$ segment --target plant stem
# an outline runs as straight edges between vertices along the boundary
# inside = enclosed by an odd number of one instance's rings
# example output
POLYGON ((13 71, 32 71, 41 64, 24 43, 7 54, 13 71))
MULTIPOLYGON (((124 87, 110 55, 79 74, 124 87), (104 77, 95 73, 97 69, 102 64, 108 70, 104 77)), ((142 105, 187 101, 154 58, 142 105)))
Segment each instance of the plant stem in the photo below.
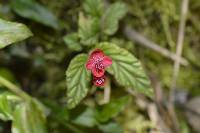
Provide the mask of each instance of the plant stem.
POLYGON ((175 109, 174 106, 174 98, 175 100, 174 90, 175 90, 178 77, 180 66, 180 61, 183 48, 184 39, 185 31, 185 27, 187 18, 187 14, 188 10, 189 0, 182 0, 181 13, 179 28, 178 35, 176 51, 176 55, 177 59, 175 60, 174 65, 172 81, 172 83, 169 98, 169 108, 168 106, 169 112, 173 121, 173 124, 175 128, 175 132, 180 132, 180 129, 178 119, 176 115, 175 109))
POLYGON ((30 100, 30 96, 23 91, 18 87, 12 83, 1 76, 0 77, 0 85, 4 86, 5 87, 11 91, 12 92, 24 99, 26 100, 30 100))
POLYGON ((104 93, 104 101, 105 103, 109 103, 110 99, 111 88, 110 85, 110 79, 108 78, 105 86, 104 93))
POLYGON ((185 32, 185 28, 187 16, 188 8, 189 0, 183 0, 182 2, 181 15, 179 27, 178 37, 177 42, 176 53, 176 57, 177 57, 174 63, 174 67, 173 72, 172 82, 171 89, 174 90, 172 89, 176 88, 176 84, 177 80, 180 67, 180 62, 181 62, 180 60, 183 48, 184 38, 185 32))
POLYGON ((110 83, 110 79, 108 78, 105 85, 104 92, 104 97, 102 101, 101 100, 101 104, 105 104, 109 103, 110 99, 111 89, 110 83))

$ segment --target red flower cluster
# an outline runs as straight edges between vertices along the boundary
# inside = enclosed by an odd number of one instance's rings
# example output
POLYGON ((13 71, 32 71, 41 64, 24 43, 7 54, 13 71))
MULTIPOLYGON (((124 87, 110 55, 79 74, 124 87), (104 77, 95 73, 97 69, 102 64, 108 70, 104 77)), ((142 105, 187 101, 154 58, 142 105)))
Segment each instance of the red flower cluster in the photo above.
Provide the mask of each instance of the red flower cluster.
POLYGON ((87 69, 92 71, 93 77, 93 83, 97 86, 103 86, 105 82, 106 78, 105 73, 105 68, 111 65, 112 63, 112 59, 104 54, 102 50, 98 49, 95 50, 91 53, 86 65, 86 67, 87 69))

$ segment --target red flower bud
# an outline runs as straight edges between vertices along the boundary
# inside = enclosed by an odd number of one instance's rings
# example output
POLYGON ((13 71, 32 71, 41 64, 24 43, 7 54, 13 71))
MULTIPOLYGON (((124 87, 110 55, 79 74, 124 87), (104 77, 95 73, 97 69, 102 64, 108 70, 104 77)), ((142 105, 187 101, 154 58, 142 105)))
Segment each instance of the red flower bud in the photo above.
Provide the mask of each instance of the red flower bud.
POLYGON ((99 86, 104 86, 106 80, 106 76, 104 75, 101 77, 95 77, 94 75, 93 80, 93 82, 95 85, 101 87, 99 86))

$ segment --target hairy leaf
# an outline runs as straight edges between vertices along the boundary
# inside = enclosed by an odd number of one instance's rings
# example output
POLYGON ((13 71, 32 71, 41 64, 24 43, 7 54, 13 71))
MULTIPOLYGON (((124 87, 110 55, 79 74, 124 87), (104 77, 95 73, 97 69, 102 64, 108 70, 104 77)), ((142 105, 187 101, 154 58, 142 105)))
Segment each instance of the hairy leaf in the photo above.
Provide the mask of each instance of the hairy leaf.
POLYGON ((125 16, 126 12, 127 12, 127 8, 125 4, 121 3, 117 2, 119 3, 115 3, 110 6, 106 11, 103 17, 102 16, 101 26, 104 33, 108 35, 112 35, 117 31, 118 27, 119 20, 124 16, 125 16))
POLYGON ((87 13, 94 17, 101 17, 101 16, 103 12, 103 0, 85 0, 84 4, 83 5, 84 9, 86 12, 87 13))
POLYGON ((58 21, 56 17, 47 9, 35 1, 33 0, 11 0, 11 6, 14 11, 19 15, 25 18, 31 19, 38 22, 56 29, 58 29, 58 21))
POLYGON ((17 42, 25 39, 33 35, 32 34, 31 32, 25 25, 18 23, 6 21, 2 19, 0 19, 0 49, 15 42, 17 42))
POLYGON ((108 72, 114 75, 114 76, 118 83, 128 88, 131 88, 136 90, 149 96, 153 95, 152 94, 152 89, 150 83, 150 81, 142 68, 142 66, 140 62, 130 53, 126 50, 117 46, 117 45, 110 43, 100 43, 97 47, 103 50, 106 55, 112 58, 113 63, 112 63, 111 67, 108 68, 108 72))
POLYGON ((70 108, 74 108, 87 94, 89 88, 88 86, 91 78, 90 74, 91 75, 89 71, 86 70, 85 64, 87 60, 88 56, 85 54, 81 54, 77 56, 71 61, 69 66, 66 72, 66 76, 67 90, 67 95, 68 101, 67 99, 68 107, 70 108))
POLYGON ((78 29, 79 36, 81 40, 81 43, 85 45, 93 45, 97 43, 99 34, 98 35, 99 31, 99 22, 98 18, 86 18, 81 12, 79 15, 79 31, 78 29))
POLYGON ((78 51, 82 50, 82 48, 80 44, 78 38, 79 40, 78 35, 77 33, 72 33, 70 34, 69 34, 65 36, 64 35, 64 39, 63 37, 65 43, 68 47, 70 50, 78 51))

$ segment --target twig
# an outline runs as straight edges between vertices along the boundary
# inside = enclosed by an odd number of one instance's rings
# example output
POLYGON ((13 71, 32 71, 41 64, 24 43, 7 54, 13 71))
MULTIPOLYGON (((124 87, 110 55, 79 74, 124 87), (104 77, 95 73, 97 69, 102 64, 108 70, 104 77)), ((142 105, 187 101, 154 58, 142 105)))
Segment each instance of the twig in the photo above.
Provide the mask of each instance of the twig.
POLYGON ((162 55, 175 61, 178 58, 179 58, 181 64, 185 66, 188 65, 188 61, 186 59, 182 58, 183 57, 177 57, 177 55, 164 48, 161 47, 157 44, 149 40, 139 33, 133 29, 128 26, 126 26, 124 32, 124 33, 127 37, 129 39, 132 41, 135 41, 146 47, 147 47, 161 54, 162 55))
POLYGON ((177 59, 175 60, 174 65, 173 73, 172 82, 169 98, 169 111, 171 115, 172 119, 174 123, 175 130, 177 130, 174 132, 179 132, 179 126, 177 118, 175 113, 174 104, 174 100, 175 96, 174 95, 174 91, 176 87, 176 84, 178 76, 180 65, 181 60, 180 62, 180 60, 182 52, 183 47, 184 35, 185 31, 185 27, 187 15, 188 8, 189 2, 189 0, 182 0, 181 10, 181 14, 179 28, 177 43, 176 52, 177 59))
POLYGON ((163 90, 162 89, 160 81, 158 79, 156 74, 155 73, 151 73, 150 75, 150 79, 152 84, 152 86, 154 89, 155 97, 155 101, 157 105, 162 104, 164 100, 163 90))
POLYGON ((171 88, 174 89, 176 87, 176 83, 179 71, 180 65, 180 61, 181 63, 180 58, 182 53, 183 45, 184 38, 185 26, 187 14, 189 0, 183 0, 182 3, 181 16, 180 20, 179 29, 177 43, 176 52, 177 58, 174 63, 173 75, 172 84, 171 88))

